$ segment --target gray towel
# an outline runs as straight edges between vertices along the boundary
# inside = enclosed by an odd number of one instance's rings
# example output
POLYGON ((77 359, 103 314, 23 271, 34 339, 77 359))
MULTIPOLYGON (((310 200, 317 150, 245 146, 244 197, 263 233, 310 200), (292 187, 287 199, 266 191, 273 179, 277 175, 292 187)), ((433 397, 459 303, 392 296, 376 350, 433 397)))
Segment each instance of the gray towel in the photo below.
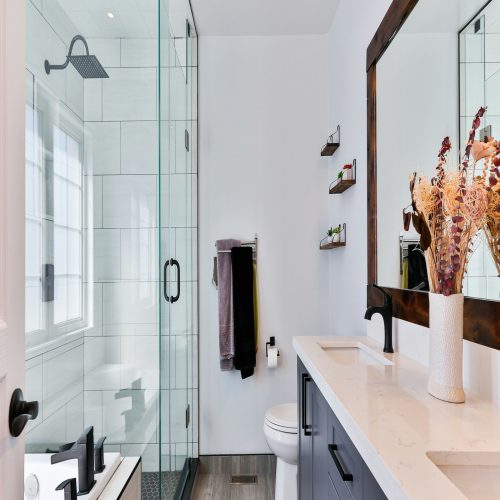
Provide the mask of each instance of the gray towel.
MULTIPOLYGON (((232 300, 232 280, 231 253, 218 253, 217 279, 218 283, 219 332, 220 366, 222 371, 229 371, 233 369, 233 359, 235 354, 234 339, 233 307, 232 300)), ((230 239, 226 240, 218 240, 216 243, 217 251, 230 251, 232 247, 237 247, 241 246, 241 241, 237 240, 230 239)))

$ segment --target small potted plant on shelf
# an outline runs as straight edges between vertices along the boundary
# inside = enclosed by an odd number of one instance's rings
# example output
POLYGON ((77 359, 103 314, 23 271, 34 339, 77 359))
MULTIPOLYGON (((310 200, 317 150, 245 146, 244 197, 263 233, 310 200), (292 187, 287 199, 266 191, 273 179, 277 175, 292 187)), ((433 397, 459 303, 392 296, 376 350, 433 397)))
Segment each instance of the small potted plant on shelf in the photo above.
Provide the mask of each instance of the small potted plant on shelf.
POLYGON ((338 173, 341 174, 339 177, 344 180, 352 180, 353 178, 353 165, 351 164, 347 164, 345 165, 344 166, 342 172, 338 173))
POLYGON ((333 239, 335 234, 334 230, 335 231, 333 227, 332 227, 327 230, 327 242, 328 244, 333 243, 333 239))
POLYGON ((327 231, 328 241, 328 243, 336 243, 340 242, 340 240, 341 226, 339 225, 340 226, 334 228, 332 227, 327 231))

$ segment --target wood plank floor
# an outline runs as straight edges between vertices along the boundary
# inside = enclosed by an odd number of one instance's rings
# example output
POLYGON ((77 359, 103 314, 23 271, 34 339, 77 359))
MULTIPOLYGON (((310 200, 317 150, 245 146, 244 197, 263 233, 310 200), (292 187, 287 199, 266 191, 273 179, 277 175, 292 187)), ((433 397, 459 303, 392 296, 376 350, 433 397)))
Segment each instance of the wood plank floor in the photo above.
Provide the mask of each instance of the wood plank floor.
POLYGON ((265 455, 251 456, 244 455, 240 456, 208 456, 200 457, 200 465, 191 500, 274 500, 275 476, 276 458, 271 455, 265 455), (231 475, 255 475, 257 479, 257 484, 231 484, 231 475))
POLYGON ((275 484, 274 477, 267 475, 257 475, 257 484, 245 485, 237 484, 230 484, 231 478, 231 474, 199 474, 191 498, 193 500, 274 500, 274 490, 275 484))

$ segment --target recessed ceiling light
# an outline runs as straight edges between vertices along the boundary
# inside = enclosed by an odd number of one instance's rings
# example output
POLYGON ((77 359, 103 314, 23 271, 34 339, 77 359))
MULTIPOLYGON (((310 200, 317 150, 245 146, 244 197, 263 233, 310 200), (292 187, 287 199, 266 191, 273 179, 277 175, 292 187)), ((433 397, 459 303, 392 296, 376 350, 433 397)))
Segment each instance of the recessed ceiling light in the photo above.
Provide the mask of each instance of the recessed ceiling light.
POLYGON ((113 19, 115 17, 113 13, 112 12, 108 12, 107 15, 110 19, 113 19))

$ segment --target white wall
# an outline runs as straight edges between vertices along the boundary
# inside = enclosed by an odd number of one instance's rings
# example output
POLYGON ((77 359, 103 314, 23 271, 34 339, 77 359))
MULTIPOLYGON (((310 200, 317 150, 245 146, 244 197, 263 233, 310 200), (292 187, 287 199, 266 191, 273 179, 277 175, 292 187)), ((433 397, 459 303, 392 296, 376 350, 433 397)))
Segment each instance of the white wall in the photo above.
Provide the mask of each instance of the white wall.
POLYGON ((329 254, 318 250, 319 240, 329 224, 327 216, 328 189, 327 162, 318 154, 330 131, 326 125, 327 83, 326 36, 303 37, 200 37, 200 311, 200 454, 269 453, 262 430, 265 410, 270 406, 296 400, 296 361, 291 338, 296 335, 327 334, 328 288, 327 270, 329 254), (242 381, 239 372, 223 373, 219 370, 217 292, 211 283, 215 240, 230 237, 252 238, 256 232, 259 236, 258 266, 260 299, 260 335, 256 374, 242 381), (271 335, 275 335, 281 354, 278 370, 269 371, 265 364, 265 343, 271 335))
POLYGON ((341 147, 330 161, 329 178, 334 179, 343 165, 357 158, 357 184, 340 196, 332 196, 329 200, 329 213, 332 221, 347 222, 347 246, 344 252, 332 252, 329 261, 330 305, 329 309, 331 332, 337 335, 354 334, 364 335, 366 328, 363 316, 366 309, 367 260, 367 231, 366 227, 367 211, 367 171, 366 167, 367 155, 366 56, 366 50, 381 20, 390 4, 390 0, 376 0, 368 2, 361 0, 342 0, 339 4, 329 36, 329 128, 334 129, 340 122, 342 129, 341 147))

